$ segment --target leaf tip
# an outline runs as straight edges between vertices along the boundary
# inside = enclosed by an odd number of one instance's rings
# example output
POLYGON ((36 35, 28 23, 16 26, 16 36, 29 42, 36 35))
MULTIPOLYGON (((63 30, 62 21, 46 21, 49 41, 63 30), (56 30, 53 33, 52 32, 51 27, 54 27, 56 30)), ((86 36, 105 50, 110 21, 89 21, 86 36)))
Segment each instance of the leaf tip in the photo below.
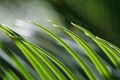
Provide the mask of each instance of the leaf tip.
POLYGON ((53 22, 49 19, 47 19, 48 22, 53 22))
POLYGON ((72 22, 70 23, 74 26, 76 25, 72 22))
POLYGON ((0 24, 1 26, 5 26, 5 24, 0 24))
POLYGON ((28 23, 34 23, 30 20, 27 20, 28 23))

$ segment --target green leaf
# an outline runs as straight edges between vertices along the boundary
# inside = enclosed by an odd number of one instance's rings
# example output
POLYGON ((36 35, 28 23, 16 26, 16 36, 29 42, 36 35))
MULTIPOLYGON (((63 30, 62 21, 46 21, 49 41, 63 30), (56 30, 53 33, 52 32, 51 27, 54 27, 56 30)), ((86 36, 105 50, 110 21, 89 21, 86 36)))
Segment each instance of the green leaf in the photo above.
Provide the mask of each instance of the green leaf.
MULTIPOLYGON (((31 59, 33 59, 33 62, 35 60, 35 63, 39 63, 38 66, 42 68, 44 70, 46 71, 44 71, 49 78, 49 79, 53 80, 56 78, 51 74, 53 73, 48 72, 50 71, 45 69, 47 69, 42 63, 43 62, 48 66, 46 67, 49 67, 54 73, 58 78, 58 79, 63 80, 65 80, 64 76, 63 76, 59 70, 51 63, 40 53, 33 47, 28 46, 28 45, 24 39, 19 35, 19 36, 17 36, 18 34, 13 31, 9 29, 4 26, 4 27, 6 30, 7 34, 9 34, 10 38, 14 39, 13 40, 16 44, 27 57, 29 53, 30 54, 31 53, 31 55, 29 55, 28 59, 29 57, 29 61, 31 56, 31 59), (42 61, 40 64, 40 62, 38 62, 38 60, 36 58, 39 57, 42 61), (32 55, 34 53, 37 57, 35 58, 34 55, 32 55), (15 37, 19 37, 22 39, 17 38, 15 37)), ((38 68, 36 67, 35 67, 36 69, 38 68)), ((41 71, 39 70, 38 70, 36 71, 41 71)), ((44 77, 42 78, 47 78, 45 77, 44 77)), ((40 76, 40 73, 39 74, 40 76)))
MULTIPOLYGON (((71 31, 61 26, 56 24, 57 23, 52 23, 56 25, 56 27, 62 28, 68 35, 72 37, 75 42, 81 47, 90 59, 96 67, 99 72, 102 76, 106 78, 110 78, 111 74, 110 73, 104 64, 101 60, 100 58, 95 51, 91 48, 89 46, 82 38, 71 31)), ((90 34, 90 33, 89 32, 89 34, 90 34)))
POLYGON ((76 80, 76 78, 74 74, 61 62, 52 55, 50 54, 52 53, 49 53, 43 49, 31 43, 28 43, 29 46, 32 46, 38 50, 38 51, 43 52, 43 54, 57 64, 67 75, 70 79, 71 80, 76 80))
POLYGON ((30 62, 37 72, 42 79, 42 80, 46 80, 49 76, 49 79, 54 80, 55 79, 53 75, 51 74, 49 70, 45 65, 46 64, 42 64, 44 63, 39 60, 38 59, 32 52, 34 52, 26 46, 22 41, 23 40, 24 40, 22 37, 10 29, 5 26, 0 26, 0 29, 6 33, 7 33, 7 34, 16 44, 19 48, 24 54, 30 62))
POLYGON ((15 65, 18 70, 22 73, 27 80, 33 80, 33 78, 30 73, 26 70, 22 63, 18 60, 16 56, 14 55, 13 54, 10 50, 6 48, 4 44, 1 42, 0 41, 0 46, 2 50, 6 53, 15 65))
POLYGON ((33 22, 32 23, 44 31, 52 37, 66 49, 74 58, 82 68, 88 76, 90 78, 88 79, 95 80, 95 78, 91 71, 89 69, 86 65, 82 59, 80 59, 79 55, 78 55, 65 43, 56 35, 46 29, 39 25, 33 22))
MULTIPOLYGON (((0 66, 0 67, 5 74, 1 76, 4 80, 19 80, 19 79, 16 74, 5 65, 6 64, 1 63, 0 66)), ((2 74, 3 74, 3 73, 2 72, 2 74)))
POLYGON ((37 73, 38 73, 41 78, 41 79, 45 80, 49 78, 48 77, 49 75, 50 79, 53 78, 46 67, 43 63, 44 62, 42 62, 39 60, 38 59, 33 53, 23 42, 19 41, 15 41, 16 45, 20 48, 18 49, 22 49, 21 50, 30 62, 35 69, 37 73))
POLYGON ((97 37, 97 41, 96 39, 95 41, 99 46, 106 54, 116 67, 120 69, 120 56, 118 55, 118 51, 117 53, 113 48, 112 50, 112 47, 108 45, 103 41, 101 40, 97 37))
POLYGON ((112 62, 117 68, 120 68, 119 64, 120 65, 120 55, 118 55, 120 53, 116 52, 116 51, 118 51, 119 48, 116 47, 115 45, 114 47, 111 47, 112 44, 109 43, 109 42, 106 41, 97 37, 95 37, 92 33, 87 30, 86 29, 80 26, 79 26, 75 24, 73 22, 72 25, 73 25, 84 32, 88 37, 92 38, 99 46, 105 53, 109 58, 112 62), (114 48, 113 50, 112 48, 114 48), (114 50, 115 49, 115 50, 114 50), (116 49, 117 49, 117 50, 116 49), (115 50, 116 50, 116 51, 115 50))
POLYGON ((56 76, 56 78, 57 76, 59 80, 65 80, 65 76, 64 78, 63 74, 61 74, 61 73, 49 60, 43 55, 35 48, 34 47, 29 45, 30 44, 25 41, 22 42, 27 45, 40 59, 51 69, 56 76))

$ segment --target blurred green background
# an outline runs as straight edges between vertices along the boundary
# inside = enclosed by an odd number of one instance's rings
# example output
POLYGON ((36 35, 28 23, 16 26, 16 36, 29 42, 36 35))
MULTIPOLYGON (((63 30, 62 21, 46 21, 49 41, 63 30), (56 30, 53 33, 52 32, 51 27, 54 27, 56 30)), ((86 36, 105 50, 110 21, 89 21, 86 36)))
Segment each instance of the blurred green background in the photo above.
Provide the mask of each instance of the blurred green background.
MULTIPOLYGON (((86 28, 98 36, 103 38, 119 46, 120 40, 119 34, 120 34, 119 30, 120 30, 119 25, 120 27, 120 7, 119 9, 120 1, 118 0, 0 0, 0 23, 7 24, 10 26, 21 26, 23 25, 19 25, 19 22, 25 21, 29 19, 35 21, 43 26, 49 27, 50 25, 46 20, 47 18, 51 20, 55 21, 63 25, 69 25, 71 21, 72 22, 76 22, 75 23, 83 25, 86 28), (17 25, 15 24, 18 23, 17 25)), ((70 29, 71 29, 71 27, 67 27, 70 29)))

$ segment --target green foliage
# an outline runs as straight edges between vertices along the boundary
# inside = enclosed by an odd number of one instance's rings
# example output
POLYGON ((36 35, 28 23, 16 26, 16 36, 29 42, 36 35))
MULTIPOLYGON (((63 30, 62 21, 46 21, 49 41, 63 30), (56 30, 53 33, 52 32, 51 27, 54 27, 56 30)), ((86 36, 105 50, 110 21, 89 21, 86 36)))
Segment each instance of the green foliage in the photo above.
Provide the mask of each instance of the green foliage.
MULTIPOLYGON (((37 74, 38 79, 47 80, 68 80, 66 79, 74 80, 78 80, 78 77, 74 74, 72 72, 68 67, 66 67, 63 63, 50 53, 43 49, 44 48, 39 47, 32 43, 26 40, 18 34, 4 25, 0 25, 0 30, 7 34, 12 40, 16 45, 22 52, 29 62, 30 66, 35 73, 36 74, 37 74)), ((36 79, 36 78, 31 71, 29 71, 25 65, 23 63, 22 59, 18 56, 14 54, 13 53, 12 51, 8 49, 6 45, 2 42, 0 42, 0 46, 1 48, 10 59, 12 62, 12 64, 9 64, 13 67, 12 68, 8 66, 7 67, 8 63, 0 64, 0 77, 5 80, 17 80, 21 79, 19 74, 17 74, 12 70, 14 69, 20 73, 26 80, 32 80, 36 79), (2 74, 3 73, 5 74, 2 74)), ((53 22, 51 22, 54 26, 60 28, 68 34, 82 49, 86 54, 89 59, 93 64, 97 70, 100 75, 101 75, 102 79, 109 80, 113 80, 114 78, 114 77, 111 72, 108 68, 105 63, 98 54, 98 53, 94 51, 84 39, 82 39, 82 37, 77 35, 77 34, 69 30, 64 27, 53 22)), ((95 36, 90 32, 82 27, 72 23, 72 25, 81 31, 82 31, 96 43, 104 52, 105 53, 116 68, 118 71, 120 68, 120 49, 114 45, 102 39, 95 36)), ((41 29, 46 33, 52 37, 54 39, 69 52, 70 55, 75 59, 77 64, 81 67, 87 76, 88 77, 84 76, 85 79, 87 79, 87 77, 91 80, 96 80, 99 78, 95 76, 95 74, 86 63, 84 59, 79 56, 75 51, 70 48, 68 44, 67 44, 58 36, 50 31, 39 25, 33 22, 32 23, 41 29)), ((2 58, 1 56, 0 58, 2 58)))

